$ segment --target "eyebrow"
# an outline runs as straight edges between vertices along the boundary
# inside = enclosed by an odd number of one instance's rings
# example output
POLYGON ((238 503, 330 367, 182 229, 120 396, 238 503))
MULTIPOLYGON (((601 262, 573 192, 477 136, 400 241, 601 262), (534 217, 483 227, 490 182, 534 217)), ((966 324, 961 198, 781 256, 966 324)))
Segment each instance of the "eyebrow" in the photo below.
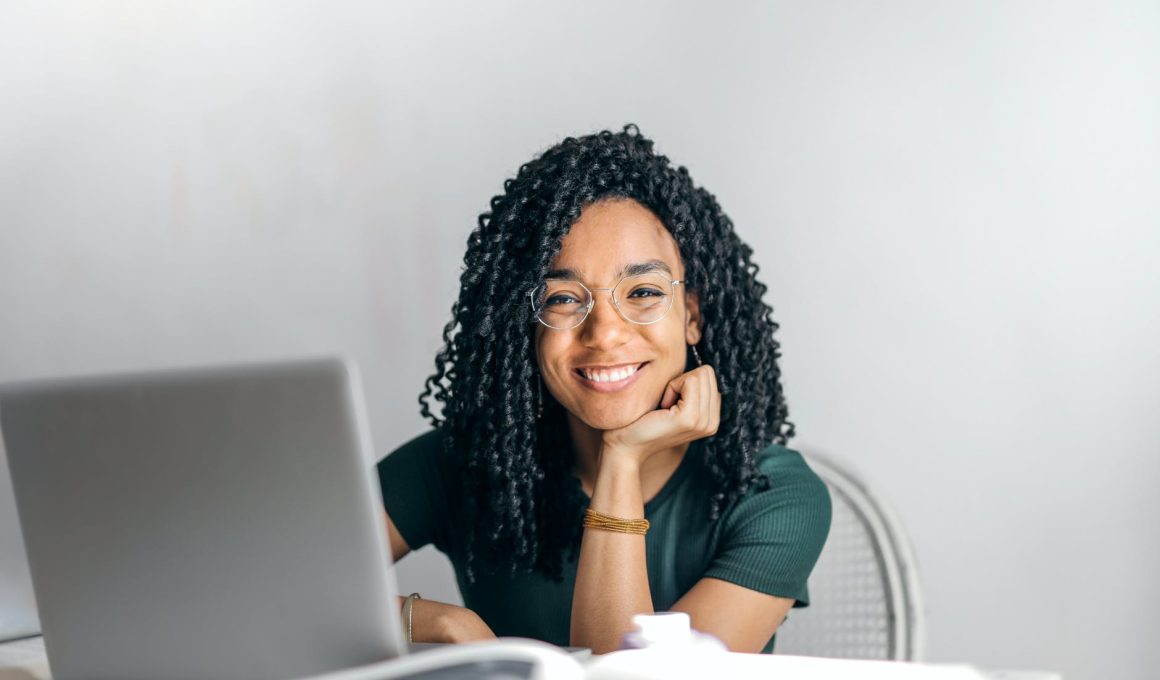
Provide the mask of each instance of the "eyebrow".
MULTIPOLYGON (((629 264, 621 269, 617 274, 618 278, 640 275, 655 272, 662 272, 669 276, 673 276, 671 269, 665 262, 657 259, 629 264)), ((549 270, 545 278, 550 279, 582 280, 582 276, 578 270, 567 268, 549 270)))

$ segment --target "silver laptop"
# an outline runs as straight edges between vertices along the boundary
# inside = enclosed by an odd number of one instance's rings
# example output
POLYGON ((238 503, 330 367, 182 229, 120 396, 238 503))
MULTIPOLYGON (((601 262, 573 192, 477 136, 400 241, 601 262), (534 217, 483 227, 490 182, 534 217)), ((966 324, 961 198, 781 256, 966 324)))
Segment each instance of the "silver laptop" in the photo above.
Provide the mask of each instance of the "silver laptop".
POLYGON ((0 387, 0 420, 49 662, 55 680, 194 678, 291 678, 383 661, 404 651, 379 492, 372 478, 369 437, 354 368, 338 359, 29 383, 0 387))

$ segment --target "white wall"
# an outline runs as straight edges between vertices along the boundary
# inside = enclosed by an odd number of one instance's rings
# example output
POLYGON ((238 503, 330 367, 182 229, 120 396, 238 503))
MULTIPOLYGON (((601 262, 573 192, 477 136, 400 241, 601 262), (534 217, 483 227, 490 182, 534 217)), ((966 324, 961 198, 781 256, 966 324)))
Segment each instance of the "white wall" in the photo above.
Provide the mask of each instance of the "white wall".
MULTIPOLYGON (((113 3, 83 5, 5 4, 0 43, 0 379, 341 351, 361 361, 380 453, 424 429, 415 404, 456 288, 463 246, 477 215, 521 163, 562 136, 633 121, 717 196, 756 251, 782 328, 786 386, 801 445, 825 451, 854 465, 892 501, 913 533, 929 604, 930 659, 1060 670, 1069 678, 1146 678, 1159 667, 1160 539, 1152 521, 1160 510, 1160 274, 1160 6, 1153 2, 832 2, 725 5, 604 2, 555 6, 485 3, 297 4, 113 3)), ((427 552, 402 563, 403 588, 449 598, 446 565, 427 552)))

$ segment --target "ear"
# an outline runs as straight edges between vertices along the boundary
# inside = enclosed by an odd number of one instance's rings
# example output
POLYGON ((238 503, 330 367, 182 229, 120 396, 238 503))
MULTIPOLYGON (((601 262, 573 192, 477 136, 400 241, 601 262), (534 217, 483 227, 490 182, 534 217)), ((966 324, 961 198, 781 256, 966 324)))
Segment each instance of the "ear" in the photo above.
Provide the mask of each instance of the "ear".
POLYGON ((690 345, 695 345, 700 341, 702 333, 702 316, 701 316, 699 295, 693 291, 685 290, 685 296, 686 322, 685 326, 686 338, 686 343, 690 345))

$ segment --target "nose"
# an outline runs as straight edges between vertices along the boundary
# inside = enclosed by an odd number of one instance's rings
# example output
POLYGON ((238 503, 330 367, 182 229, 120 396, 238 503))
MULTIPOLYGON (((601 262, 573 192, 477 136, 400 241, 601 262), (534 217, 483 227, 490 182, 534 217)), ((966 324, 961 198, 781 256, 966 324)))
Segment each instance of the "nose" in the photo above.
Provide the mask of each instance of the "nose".
POLYGON ((623 318, 615 307, 612 300, 611 291, 605 290, 593 291, 593 305, 587 317, 580 326, 581 340, 585 346, 597 349, 610 349, 626 342, 631 331, 628 321, 623 318))

